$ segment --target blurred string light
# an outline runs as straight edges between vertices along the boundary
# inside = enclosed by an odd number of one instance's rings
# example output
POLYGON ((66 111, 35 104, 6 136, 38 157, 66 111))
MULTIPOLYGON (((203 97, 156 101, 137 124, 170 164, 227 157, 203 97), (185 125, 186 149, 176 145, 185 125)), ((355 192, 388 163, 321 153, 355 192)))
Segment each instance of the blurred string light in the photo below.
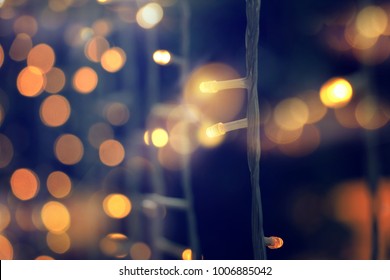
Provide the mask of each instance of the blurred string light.
POLYGON ((14 256, 14 249, 10 241, 5 235, 1 234, 0 235, 0 259, 5 260, 12 260, 14 256))
POLYGON ((61 171, 55 171, 51 173, 50 173, 48 177, 46 182, 47 188, 50 194, 54 197, 58 199, 64 198, 68 196, 70 194, 72 187, 72 182, 69 176, 63 172, 61 171))
POLYGON ((138 10, 136 16, 136 20, 139 25, 140 26, 145 29, 150 29, 154 27, 162 20, 164 13, 163 8, 157 3, 148 3, 142 7, 138 10))
POLYGON ((183 249, 182 256, 182 260, 192 260, 192 250, 188 248, 184 250, 183 249))
POLYGON ((142 242, 135 242, 130 248, 130 255, 131 259, 136 260, 147 260, 151 259, 152 253, 151 249, 146 243, 142 242))
POLYGON ((271 249, 278 249, 282 247, 284 242, 283 243, 283 239, 279 237, 272 236, 270 237, 264 237, 265 243, 266 246, 271 249))
POLYGON ((113 73, 119 71, 124 65, 126 61, 126 55, 122 48, 116 47, 113 48, 105 50, 101 56, 101 66, 108 72, 113 73))
POLYGON ((162 128, 157 128, 153 130, 150 137, 151 137, 152 144, 156 147, 161 148, 168 144, 169 138, 168 134, 166 130, 162 128))
POLYGON ((57 127, 63 125, 69 118, 71 112, 71 108, 69 102, 65 97, 58 95, 53 95, 46 98, 42 103, 40 109, 40 115, 42 122, 46 125, 50 127, 57 127))
POLYGON ((71 245, 71 240, 68 234, 64 232, 62 233, 58 233, 48 232, 46 236, 46 241, 49 248, 55 253, 59 254, 63 254, 67 252, 70 249, 71 245))
POLYGON ((348 104, 351 99, 353 94, 353 90, 351 84, 346 79, 337 77, 329 80, 323 84, 320 90, 320 97, 323 104, 328 107, 333 108, 337 108, 342 107, 348 104))
POLYGON ((0 223, 0 233, 4 231, 7 228, 11 221, 11 215, 9 210, 7 206, 1 203, 0 204, 0 218, 1 216, 0 223))
POLYGON ((40 182, 38 177, 36 173, 29 169, 25 168, 21 168, 14 171, 10 179, 11 189, 13 193, 18 199, 23 200, 29 200, 35 197, 38 193, 40 186, 40 182))
MULTIPOLYGON (((9 165, 13 158, 14 154, 14 150, 13 145, 9 138, 5 135, 4 134, 0 134, 0 148, 1 152, 0 163, 0 168, 3 168, 9 165)), ((1 121, 0 123, 1 125, 1 121)))
POLYGON ((98 74, 97 76, 95 69, 94 71, 91 67, 85 66, 80 68, 74 73, 72 83, 75 90, 82 94, 88 94, 92 92, 96 87, 98 83, 98 74))
POLYGON ((121 219, 124 218, 129 215, 132 209, 132 205, 130 200, 126 196, 122 194, 115 193, 109 195, 104 198, 103 203, 103 207, 104 211, 109 217, 117 219, 121 219))
POLYGON ((172 56, 170 52, 166 50, 158 50, 153 53, 153 59, 155 63, 162 65, 166 65, 171 63, 172 56))
POLYGON ((55 142, 54 147, 55 154, 57 159, 62 163, 66 165, 73 165, 78 163, 82 158, 84 154, 84 148, 83 144, 80 139, 76 136, 72 134, 63 134, 58 137, 55 142))
POLYGON ((66 206, 60 202, 54 201, 50 201, 45 203, 41 210, 41 217, 43 224, 48 231, 59 234, 64 233, 68 230, 71 224, 71 217, 69 212, 66 206))
POLYGON ((99 148, 99 156, 102 163, 106 165, 111 167, 119 165, 124 159, 125 155, 125 151, 122 145, 119 141, 113 139, 109 139, 102 142, 99 148))
POLYGON ((22 61, 26 59, 29 53, 33 46, 32 40, 30 36, 28 34, 24 33, 19 33, 15 38, 13 41, 9 50, 9 55, 12 60, 17 61, 22 61))

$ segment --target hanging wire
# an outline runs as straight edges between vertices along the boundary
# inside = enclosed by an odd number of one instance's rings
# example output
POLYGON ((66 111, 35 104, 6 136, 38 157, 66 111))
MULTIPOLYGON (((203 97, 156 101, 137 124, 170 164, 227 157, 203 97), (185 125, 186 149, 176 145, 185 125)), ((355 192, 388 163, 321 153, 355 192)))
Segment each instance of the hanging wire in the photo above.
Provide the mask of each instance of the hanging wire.
POLYGON ((259 181, 260 143, 260 133, 259 128, 260 122, 257 87, 258 75, 258 51, 259 29, 260 12, 261 0, 246 0, 246 7, 247 22, 246 33, 246 63, 247 75, 248 97, 247 118, 248 122, 247 137, 247 150, 248 162, 250 173, 252 196, 252 239, 254 259, 266 259, 266 253, 264 241, 263 218, 261 197, 259 181))

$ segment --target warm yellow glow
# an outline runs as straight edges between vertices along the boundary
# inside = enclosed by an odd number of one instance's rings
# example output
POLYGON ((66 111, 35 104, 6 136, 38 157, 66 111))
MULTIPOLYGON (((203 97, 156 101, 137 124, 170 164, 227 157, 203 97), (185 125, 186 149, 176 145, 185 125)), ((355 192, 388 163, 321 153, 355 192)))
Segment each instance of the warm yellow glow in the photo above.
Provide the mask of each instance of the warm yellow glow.
POLYGON ((64 72, 60 69, 56 67, 54 67, 47 73, 46 74, 46 81, 45 90, 46 92, 54 94, 59 92, 63 89, 65 85, 66 79, 64 72))
POLYGON ((11 220, 11 216, 8 207, 0 203, 0 232, 7 228, 11 220))
POLYGON ((164 13, 162 8, 159 4, 155 3, 149 3, 139 9, 136 15, 136 20, 137 22, 142 28, 147 29, 151 29, 161 21, 163 17, 163 13, 164 13))
POLYGON ((42 255, 37 257, 36 256, 35 260, 54 260, 54 258, 50 256, 44 255, 42 255))
POLYGON ((74 0, 49 0, 49 1, 48 5, 51 10, 58 13, 66 11, 73 3, 74 0))
POLYGON ((183 120, 178 122, 169 130, 169 143, 173 150, 179 154, 183 155, 187 155, 191 153, 199 146, 199 142, 197 141, 196 128, 193 123, 183 120))
POLYGON ((101 64, 103 68, 104 69, 109 72, 113 73, 119 71, 124 65, 126 61, 126 55, 122 48, 116 47, 109 49, 104 52, 101 57, 101 64))
POLYGON ((107 40, 104 37, 100 36, 96 36, 92 38, 86 43, 84 50, 84 53, 88 59, 94 62, 100 62, 101 56, 102 58, 103 53, 109 49, 109 44, 107 40))
POLYGON ((283 239, 279 237, 272 236, 270 237, 265 237, 265 243, 268 248, 273 249, 278 249, 282 247, 283 245, 283 239))
POLYGON ((126 124, 129 119, 129 115, 130 115, 129 111, 126 105, 122 103, 118 102, 114 102, 105 106, 104 111, 105 116, 109 123, 116 126, 120 126, 126 124))
POLYGON ((294 130, 287 130, 282 128, 273 121, 270 121, 270 122, 266 124, 264 130, 265 134, 269 140, 276 144, 285 144, 293 142, 297 140, 301 135, 303 130, 302 126, 294 130))
POLYGON ((38 25, 37 21, 34 17, 26 15, 23 15, 16 19, 14 23, 13 27, 15 34, 25 33, 32 37, 37 33, 38 29, 38 25))
POLYGON ((0 68, 2 67, 4 60, 5 56, 4 55, 4 51, 2 46, 0 43, 0 68))
POLYGON ((200 91, 204 93, 215 93, 222 90, 240 88, 245 88, 247 87, 246 80, 245 78, 240 78, 238 79, 226 80, 218 81, 214 80, 200 83, 199 88, 200 91))
POLYGON ((127 216, 128 216, 131 211, 132 207, 131 201, 125 195, 119 194, 110 194, 104 199, 103 203, 103 207, 104 211, 109 217, 117 219, 121 219, 126 217, 127 216))
POLYGON ((364 36, 368 38, 373 38, 378 37, 384 33, 387 27, 388 22, 388 18, 387 14, 385 10, 378 6, 367 6, 361 10, 358 14, 356 18, 356 28, 359 33, 364 36))
POLYGON ((53 127, 57 127, 63 125, 68 119, 70 115, 71 111, 70 105, 66 98, 62 96, 58 95, 53 95, 46 98, 42 103, 40 109, 40 117, 42 121, 46 126, 53 127))
POLYGON ((341 108, 337 108, 334 110, 335 116, 337 120, 343 127, 348 128, 357 128, 360 126, 356 119, 355 112, 355 110, 356 104, 351 104, 351 103, 346 106, 341 108))
POLYGON ((318 122, 324 118, 328 110, 322 103, 320 99, 319 95, 317 91, 309 91, 300 96, 302 100, 306 103, 308 110, 308 114, 309 112, 307 123, 309 124, 313 124, 318 122))
MULTIPOLYGON (((4 168, 4 167, 8 166, 12 159, 14 154, 14 151, 12 143, 8 137, 6 135, 0 134, 0 149, 1 153, 0 162, 0 168, 4 168)), ((0 123, 1 125, 1 121, 0 123)))
POLYGON ((15 61, 22 61, 26 59, 29 53, 33 46, 32 40, 30 36, 29 35, 24 33, 21 33, 16 36, 11 45, 9 52, 10 57, 15 61))
POLYGON ((182 253, 182 260, 192 260, 192 250, 190 249, 185 249, 182 253))
POLYGON ((143 136, 144 140, 144 143, 148 146, 150 145, 150 141, 149 138, 150 140, 149 132, 147 129, 144 133, 144 138, 143 136))
POLYGON ((182 156, 177 153, 172 147, 172 145, 168 145, 158 150, 158 160, 161 165, 166 169, 168 170, 177 171, 183 168, 182 160, 182 156))
POLYGON ((246 98, 245 90, 241 88, 230 88, 222 94, 205 94, 199 88, 201 83, 205 81, 221 81, 236 80, 241 81, 241 84, 245 84, 243 80, 239 79, 239 74, 231 67, 227 65, 218 63, 204 65, 193 71, 187 80, 184 89, 184 100, 186 104, 192 108, 196 108, 196 112, 201 112, 202 118, 208 120, 215 120, 221 122, 226 122, 235 119, 238 114, 242 111, 244 102, 246 98))
POLYGON ((200 83, 199 88, 200 91, 204 93, 215 93, 219 91, 217 81, 213 80, 215 81, 209 81, 200 83))
POLYGON ((273 116, 276 124, 280 127, 285 130, 296 130, 300 128, 306 124, 309 118, 309 111, 308 107, 305 102, 298 98, 294 97, 295 98, 289 98, 282 101, 275 107, 273 116))
POLYGON ((211 138, 212 138, 224 135, 226 132, 225 127, 223 123, 218 123, 216 124, 211 126, 206 129, 206 135, 211 138))
POLYGON ((107 255, 112 256, 114 256, 118 258, 122 258, 126 256, 128 253, 128 239, 126 235, 119 233, 110 233, 101 240, 99 246, 102 252, 107 255))
POLYGON ((367 37, 363 35, 357 30, 355 25, 348 25, 345 29, 344 36, 346 41, 349 45, 355 49, 360 50, 367 50, 373 47, 378 41, 379 37, 367 37))
POLYGON ((44 74, 39 68, 31 66, 27 66, 20 72, 17 78, 17 87, 19 91, 23 96, 30 97, 35 97, 42 93, 46 83, 46 78, 44 74))
POLYGON ((366 129, 373 130, 377 129, 384 126, 388 123, 389 117, 385 113, 382 107, 378 102, 378 101, 370 97, 366 97, 360 101, 356 107, 355 111, 355 115, 356 119, 360 126, 366 129))
POLYGON ((92 28, 94 32, 97 36, 103 36, 103 37, 108 35, 111 33, 113 26, 112 27, 112 22, 106 19, 98 19, 93 23, 92 28))
POLYGON ((73 86, 75 90, 82 94, 88 94, 92 92, 96 87, 98 82, 98 77, 96 73, 92 68, 88 67, 83 67, 79 69, 78 69, 74 75, 73 78, 73 86))
POLYGON ((38 44, 30 50, 30 51, 27 58, 27 65, 36 67, 42 70, 43 73, 46 73, 50 71, 53 66, 55 62, 55 55, 54 51, 49 45, 45 44, 38 44))
POLYGON ((155 62, 156 63, 162 65, 166 65, 170 63, 171 61, 171 54, 166 50, 156 50, 153 55, 153 59, 155 62))
POLYGON ((71 180, 68 175, 60 171, 55 171, 51 173, 50 174, 47 179, 47 188, 50 194, 54 197, 59 199, 68 196, 71 190, 72 186, 72 184, 71 180))
POLYGON ((202 123, 198 130, 198 138, 197 136, 200 145, 207 148, 211 148, 215 147, 219 145, 223 142, 224 138, 225 137, 214 137, 210 138, 207 133, 207 129, 211 126, 210 125, 209 123, 202 123))
POLYGON ((116 166, 120 164, 123 160, 125 156, 125 151, 121 143, 116 140, 110 139, 106 140, 100 145, 99 150, 99 156, 102 163, 108 166, 116 166))
POLYGON ((69 212, 66 206, 59 202, 51 201, 46 203, 43 207, 41 211, 41 218, 44 225, 47 230, 54 233, 63 233, 67 231, 70 227, 71 219, 69 212))
POLYGON ((130 255, 133 260, 149 260, 151 257, 151 251, 150 247, 146 244, 142 242, 137 242, 133 244, 130 249, 130 255))
POLYGON ((167 131, 161 128, 154 129, 151 135, 151 140, 153 145, 159 148, 166 146, 169 140, 169 137, 167 131))
POLYGON ((12 191, 15 196, 21 200, 29 200, 35 197, 39 190, 39 180, 37 175, 31 170, 25 168, 21 168, 16 170, 12 175, 10 181, 12 191))
POLYGON ((320 98, 323 104, 328 107, 335 108, 343 107, 349 103, 351 99, 353 94, 353 90, 351 84, 346 80, 342 78, 332 78, 323 85, 320 90, 320 98))
POLYGON ((74 135, 70 134, 63 134, 56 139, 54 150, 55 150, 55 154, 58 160, 62 163, 68 165, 73 165, 77 163, 82 159, 84 152, 84 148, 82 143, 78 137, 74 135))
POLYGON ((71 241, 67 233, 63 232, 64 233, 58 233, 48 232, 46 237, 46 241, 49 248, 54 252, 58 254, 63 254, 67 252, 70 248, 71 244, 71 241))
POLYGON ((88 140, 91 145, 97 149, 99 149, 99 148, 103 141, 113 138, 114 135, 113 130, 109 124, 103 123, 99 122, 101 123, 96 123, 89 128, 88 135, 88 140))
POLYGON ((0 235, 0 259, 3 260, 12 260, 14 252, 13 247, 11 243, 8 239, 8 238, 1 234, 0 235))

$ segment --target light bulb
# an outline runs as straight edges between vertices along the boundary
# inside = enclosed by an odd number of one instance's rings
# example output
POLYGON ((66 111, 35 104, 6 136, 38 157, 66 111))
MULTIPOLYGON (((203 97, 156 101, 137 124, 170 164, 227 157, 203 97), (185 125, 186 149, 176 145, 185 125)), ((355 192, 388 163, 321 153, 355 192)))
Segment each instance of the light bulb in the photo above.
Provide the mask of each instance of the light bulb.
POLYGON ((160 65, 166 65, 172 62, 172 57, 169 51, 165 50, 158 50, 153 53, 153 59, 155 62, 156 63, 160 65))
POLYGON ((211 138, 223 135, 227 132, 234 130, 245 128, 249 125, 246 118, 226 123, 218 123, 211 126, 206 129, 206 135, 211 138))
POLYGON ((283 239, 279 237, 272 236, 270 237, 264 237, 264 241, 266 246, 271 249, 277 249, 282 247, 284 242, 283 243, 283 239))
POLYGON ((217 80, 208 81, 200 83, 199 88, 201 92, 206 93, 214 93, 218 92, 222 90, 238 88, 247 88, 247 79, 245 78, 238 78, 240 79, 236 79, 221 81, 215 81, 217 80))

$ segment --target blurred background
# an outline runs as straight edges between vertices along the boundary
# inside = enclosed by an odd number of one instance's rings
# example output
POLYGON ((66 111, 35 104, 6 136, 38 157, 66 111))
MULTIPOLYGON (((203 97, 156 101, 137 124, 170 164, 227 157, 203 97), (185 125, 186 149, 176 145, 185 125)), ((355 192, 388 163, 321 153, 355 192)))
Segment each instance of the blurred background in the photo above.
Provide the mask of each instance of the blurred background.
MULTIPOLYGON (((144 0, 0 0, 0 259, 252 259, 251 234, 251 199, 245 129, 236 130, 217 137, 207 137, 206 128, 216 123, 225 123, 246 117, 246 92, 241 89, 230 89, 214 93, 202 93, 198 87, 203 81, 236 79, 245 76, 245 34, 246 22, 245 1, 165 0, 148 1, 144 0)), ((390 1, 280 0, 262 2, 260 23, 259 66, 260 131, 261 145, 260 179, 266 236, 281 236, 284 246, 276 250, 267 249, 268 259, 390 259, 390 93, 390 1)))

